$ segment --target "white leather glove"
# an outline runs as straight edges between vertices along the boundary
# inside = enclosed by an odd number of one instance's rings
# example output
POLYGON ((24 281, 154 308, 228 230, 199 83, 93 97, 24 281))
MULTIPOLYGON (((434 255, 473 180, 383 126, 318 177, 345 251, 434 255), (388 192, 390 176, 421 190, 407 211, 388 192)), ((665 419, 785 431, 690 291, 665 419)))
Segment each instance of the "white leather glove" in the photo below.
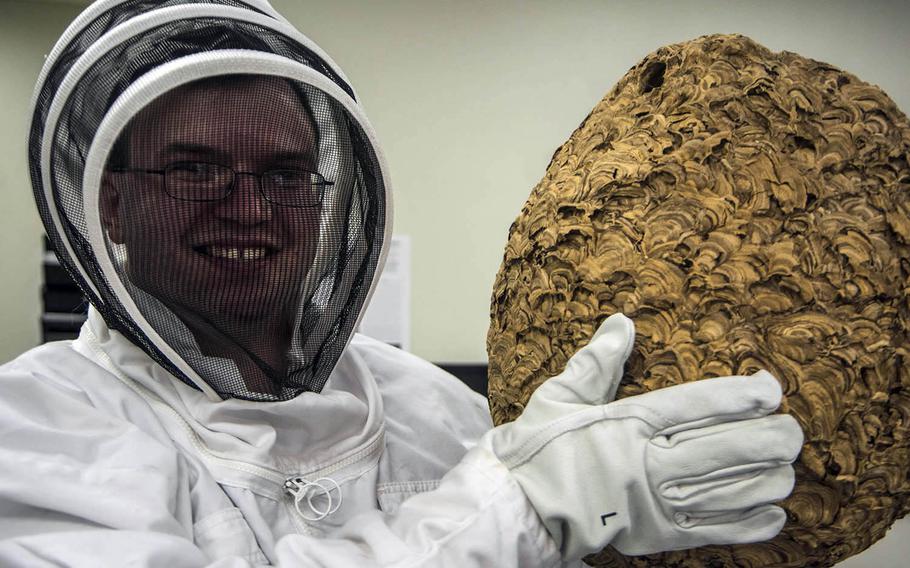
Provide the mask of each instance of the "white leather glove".
POLYGON ((804 441, 801 428, 791 415, 770 415, 778 407, 782 394, 778 381, 764 370, 753 375, 706 379, 662 389, 612 402, 635 338, 633 321, 618 313, 603 322, 589 344, 573 355, 562 374, 545 382, 533 394, 522 415, 515 422, 499 426, 486 434, 480 441, 510 469, 568 561, 598 551, 610 544, 625 555, 638 555, 715 544, 733 544, 768 540, 780 531, 787 517, 782 509, 769 503, 789 496, 794 484, 793 463, 804 441))

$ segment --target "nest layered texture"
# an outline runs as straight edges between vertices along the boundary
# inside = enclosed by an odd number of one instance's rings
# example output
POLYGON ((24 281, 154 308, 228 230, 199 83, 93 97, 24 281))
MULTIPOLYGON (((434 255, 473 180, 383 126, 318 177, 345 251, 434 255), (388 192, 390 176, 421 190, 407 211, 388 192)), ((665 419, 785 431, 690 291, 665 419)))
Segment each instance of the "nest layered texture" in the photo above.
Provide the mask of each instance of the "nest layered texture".
POLYGON ((743 36, 710 36, 659 49, 629 71, 558 151, 512 227, 493 293, 488 340, 491 408, 497 424, 516 419, 536 386, 562 370, 569 356, 586 344, 601 320, 619 311, 635 320, 638 335, 619 394, 620 398, 692 380, 768 370, 781 380, 785 396, 782 408, 800 422, 806 434, 793 494, 782 504, 789 516, 783 532, 772 541, 752 545, 718 546, 628 559, 609 549, 587 560, 597 566, 722 567, 829 566, 868 547, 910 509, 910 374, 907 331, 910 324, 910 128, 906 117, 880 89, 834 67, 787 52, 774 53, 743 36))

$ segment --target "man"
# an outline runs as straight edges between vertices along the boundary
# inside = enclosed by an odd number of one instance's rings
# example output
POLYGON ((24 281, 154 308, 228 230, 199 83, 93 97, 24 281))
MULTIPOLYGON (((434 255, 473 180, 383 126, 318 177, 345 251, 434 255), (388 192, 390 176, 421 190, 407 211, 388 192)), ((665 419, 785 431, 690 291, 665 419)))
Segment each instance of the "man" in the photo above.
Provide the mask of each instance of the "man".
POLYGON ((111 154, 121 164, 108 164, 101 203, 103 222, 112 242, 124 246, 129 281, 167 305, 191 331, 205 356, 228 358, 238 366, 249 390, 269 394, 287 371, 286 351, 293 338, 294 316, 304 278, 315 254, 321 205, 327 183, 317 171, 317 127, 290 83, 279 79, 248 76, 206 81, 170 91, 136 116, 111 154))
POLYGON ((381 265, 391 228, 388 176, 373 133, 342 74, 322 52, 257 1, 240 8, 189 2, 150 10, 126 1, 94 4, 65 34, 48 59, 36 92, 31 164, 40 211, 61 258, 94 302, 87 322, 76 342, 47 344, 0 368, 0 562, 4 565, 140 565, 475 566, 560 565, 612 544, 628 554, 770 538, 780 530, 786 515, 771 503, 789 495, 802 432, 790 416, 773 415, 782 393, 769 374, 705 380, 611 403, 634 338, 634 325, 618 313, 609 318, 560 375, 542 385, 518 422, 491 430, 483 401, 434 366, 354 333, 381 265))

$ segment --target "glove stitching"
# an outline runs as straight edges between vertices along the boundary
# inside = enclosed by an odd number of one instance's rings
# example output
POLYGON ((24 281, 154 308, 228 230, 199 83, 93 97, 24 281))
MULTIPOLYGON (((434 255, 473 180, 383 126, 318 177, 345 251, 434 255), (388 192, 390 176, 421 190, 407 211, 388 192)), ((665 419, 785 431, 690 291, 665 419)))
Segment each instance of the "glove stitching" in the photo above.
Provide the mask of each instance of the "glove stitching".
POLYGON ((611 404, 596 407, 576 412, 552 421, 532 435, 516 448, 505 453, 501 459, 509 468, 514 468, 526 462, 553 440, 571 431, 578 430, 602 421, 634 419, 642 422, 652 429, 656 428, 648 419, 663 422, 662 427, 666 429, 671 422, 658 413, 647 407, 629 403, 622 404, 621 410, 628 411, 638 411, 642 414, 653 415, 647 417, 631 412, 623 414, 618 414, 622 411, 610 408, 611 404))
MULTIPOLYGON (((716 425, 763 418, 769 416, 767 408, 759 407, 737 412, 712 414, 698 419, 685 422, 675 422, 666 418, 667 424, 653 433, 652 440, 659 439, 666 439, 669 443, 675 435, 685 431, 696 430, 716 425)), ((664 444, 653 442, 658 446, 666 448, 674 447, 676 442, 664 444)), ((659 416, 657 412, 651 411, 659 416)))
POLYGON ((513 450, 507 451, 501 460, 511 469, 524 463, 550 442, 565 433, 585 427, 598 421, 603 417, 603 407, 593 407, 589 409, 573 413, 550 422, 526 439, 523 443, 513 450))
POLYGON ((747 464, 739 464, 710 472, 706 474, 664 481, 657 486, 663 498, 673 501, 682 501, 712 490, 747 481, 779 467, 791 464, 777 460, 769 460, 762 462, 755 462, 747 464), (672 497, 666 494, 667 489, 675 488, 682 485, 690 486, 702 486, 702 488, 695 488, 682 497, 672 497))

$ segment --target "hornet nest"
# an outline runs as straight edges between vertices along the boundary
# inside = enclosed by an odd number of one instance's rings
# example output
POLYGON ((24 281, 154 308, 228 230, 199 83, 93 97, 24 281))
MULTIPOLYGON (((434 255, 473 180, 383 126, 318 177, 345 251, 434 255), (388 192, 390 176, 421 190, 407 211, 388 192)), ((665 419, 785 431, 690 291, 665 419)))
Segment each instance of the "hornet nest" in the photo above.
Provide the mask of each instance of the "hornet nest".
POLYGON ((880 89, 829 65, 786 52, 774 53, 744 37, 715 35, 659 49, 629 71, 559 149, 510 230, 503 261, 494 286, 488 340, 491 409, 497 424, 515 419, 540 382, 557 374, 607 316, 621 311, 634 320, 638 335, 619 394, 621 398, 699 378, 770 371, 783 383, 783 409, 798 419, 807 437, 796 467, 797 483, 791 496, 782 503, 789 516, 783 531, 771 541, 749 545, 717 546, 632 558, 609 548, 586 560, 596 566, 722 567, 829 566, 870 546, 910 509, 910 341, 910 126, 906 117, 880 89))

